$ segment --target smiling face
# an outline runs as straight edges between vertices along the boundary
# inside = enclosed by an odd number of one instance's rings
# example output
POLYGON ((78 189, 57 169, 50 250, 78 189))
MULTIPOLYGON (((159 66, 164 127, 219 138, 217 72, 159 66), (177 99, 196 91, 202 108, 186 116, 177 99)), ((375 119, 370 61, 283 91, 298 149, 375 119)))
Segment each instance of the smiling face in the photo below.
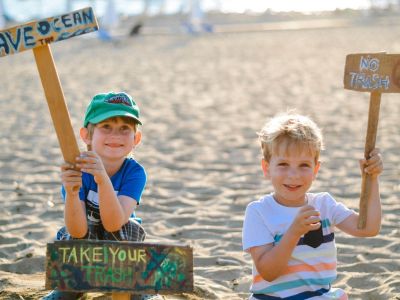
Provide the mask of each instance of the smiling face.
POLYGON ((278 145, 273 152, 269 161, 263 159, 262 164, 264 175, 269 179, 270 179, 274 189, 274 197, 277 202, 284 206, 293 207, 302 206, 306 204, 305 199, 305 194, 310 188, 318 172, 320 164, 316 159, 316 154, 307 146, 289 142, 278 145))
POLYGON ((141 137, 140 132, 135 132, 135 125, 127 122, 121 117, 107 119, 95 125, 92 132, 86 128, 82 128, 81 136, 85 143, 104 160, 108 160, 112 161, 117 160, 124 159, 140 141, 141 137))

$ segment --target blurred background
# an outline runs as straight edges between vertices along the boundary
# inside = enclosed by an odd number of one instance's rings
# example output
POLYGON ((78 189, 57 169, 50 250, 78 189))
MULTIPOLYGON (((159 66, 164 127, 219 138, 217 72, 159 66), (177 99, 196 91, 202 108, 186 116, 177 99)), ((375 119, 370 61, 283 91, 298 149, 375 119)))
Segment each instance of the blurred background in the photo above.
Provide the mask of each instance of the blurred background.
MULTIPOLYGON (((0 29, 8 24, 19 23, 41 18, 45 18, 89 6, 93 7, 101 25, 105 31, 99 33, 99 37, 108 39, 112 36, 125 35, 124 29, 131 35, 140 34, 166 34, 235 31, 239 29, 227 27, 228 24, 243 24, 254 23, 258 25, 265 22, 280 21, 284 18, 305 17, 312 18, 324 16, 348 16, 352 17, 359 16, 363 17, 385 13, 397 15, 400 11, 400 0, 333 0, 329 1, 307 0, 282 0, 278 1, 268 0, 135 0, 57 0, 51 1, 37 0, 0 0, 0 29)), ((263 28, 259 26, 251 30, 259 30, 263 28)))

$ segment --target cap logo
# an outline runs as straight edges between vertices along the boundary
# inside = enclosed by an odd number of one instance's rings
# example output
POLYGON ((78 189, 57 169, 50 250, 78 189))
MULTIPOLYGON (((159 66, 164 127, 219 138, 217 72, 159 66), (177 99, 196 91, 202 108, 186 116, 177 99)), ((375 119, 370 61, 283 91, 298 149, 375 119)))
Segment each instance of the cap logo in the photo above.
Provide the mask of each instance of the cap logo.
POLYGON ((106 103, 115 104, 122 104, 127 106, 132 107, 132 105, 130 99, 126 96, 122 94, 120 94, 111 97, 105 100, 106 103))

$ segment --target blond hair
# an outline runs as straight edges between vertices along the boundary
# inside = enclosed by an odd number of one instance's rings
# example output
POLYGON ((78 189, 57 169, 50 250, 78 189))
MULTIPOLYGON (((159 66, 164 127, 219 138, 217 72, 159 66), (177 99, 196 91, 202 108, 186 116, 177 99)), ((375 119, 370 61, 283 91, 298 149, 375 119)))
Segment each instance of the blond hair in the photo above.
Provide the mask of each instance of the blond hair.
POLYGON ((323 142, 321 130, 311 119, 305 116, 291 113, 284 113, 276 116, 266 123, 258 134, 261 146, 263 156, 266 161, 270 161, 272 154, 276 154, 284 144, 286 151, 293 148, 297 149, 305 149, 310 151, 315 157, 315 161, 318 162, 320 151, 323 150, 323 142))

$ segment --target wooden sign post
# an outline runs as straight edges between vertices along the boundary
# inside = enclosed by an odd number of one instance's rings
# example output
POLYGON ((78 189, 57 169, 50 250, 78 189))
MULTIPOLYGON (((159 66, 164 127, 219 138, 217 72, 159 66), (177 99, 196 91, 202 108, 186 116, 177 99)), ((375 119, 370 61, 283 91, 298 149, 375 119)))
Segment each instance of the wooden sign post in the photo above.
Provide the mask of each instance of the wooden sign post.
POLYGON ((107 292, 113 292, 113 300, 120 294, 122 300, 123 293, 158 294, 167 294, 187 292, 193 292, 193 249, 187 246, 165 245, 129 242, 77 240, 59 241, 47 245, 46 266, 46 288, 64 291, 75 291, 86 292, 90 291, 107 292))
POLYGON ((33 51, 39 73, 61 150, 65 161, 74 164, 76 158, 80 153, 70 119, 64 96, 52 55, 49 43, 60 41, 83 34, 98 30, 97 22, 91 7, 54 17, 32 22, 0 31, 0 57, 32 49, 33 51))
MULTIPOLYGON (((346 56, 346 60, 344 78, 344 88, 361 92, 370 92, 370 99, 368 121, 364 155, 367 160, 369 158, 369 154, 375 147, 376 138, 379 118, 379 114, 381 98, 381 93, 400 93, 400 54, 387 54, 382 52, 380 53, 352 54, 346 56)), ((360 201, 360 216, 358 226, 359 229, 365 229, 367 218, 368 200, 370 196, 371 176, 363 172, 362 177, 362 181, 360 201)))

